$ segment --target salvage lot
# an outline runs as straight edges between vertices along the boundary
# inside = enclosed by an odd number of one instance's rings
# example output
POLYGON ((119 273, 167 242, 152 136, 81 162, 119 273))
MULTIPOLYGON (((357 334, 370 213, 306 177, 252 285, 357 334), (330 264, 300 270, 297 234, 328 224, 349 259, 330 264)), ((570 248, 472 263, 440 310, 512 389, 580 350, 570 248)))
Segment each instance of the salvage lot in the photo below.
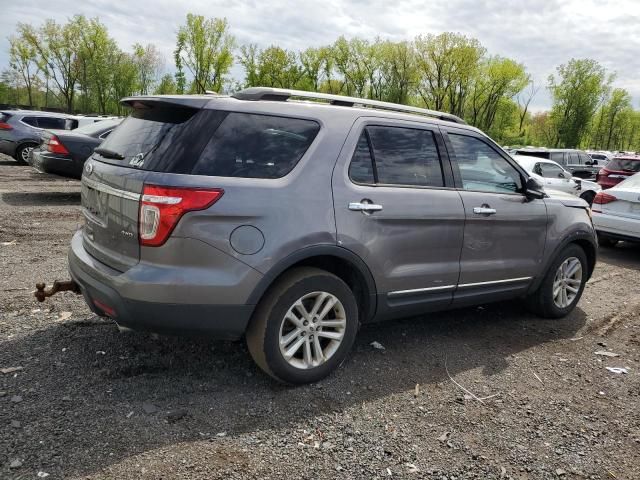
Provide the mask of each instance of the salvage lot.
POLYGON ((364 327, 348 360, 337 372, 319 384, 294 388, 277 385, 254 367, 243 343, 190 338, 156 337, 142 333, 120 333, 115 325, 90 313, 80 297, 64 292, 39 305, 30 293, 38 280, 66 279, 66 251, 71 236, 81 223, 78 182, 40 175, 6 157, 0 159, 0 368, 22 367, 0 375, 0 478, 37 478, 40 471, 52 478, 457 478, 640 478, 640 247, 626 245, 601 251, 598 266, 577 309, 569 318, 558 321, 541 320, 523 311, 516 301, 364 327), (628 375, 609 372, 606 367, 627 367, 628 375), (596 355, 596 351, 615 352, 619 357, 596 355), (374 348, 370 343, 379 342, 385 349, 374 348))

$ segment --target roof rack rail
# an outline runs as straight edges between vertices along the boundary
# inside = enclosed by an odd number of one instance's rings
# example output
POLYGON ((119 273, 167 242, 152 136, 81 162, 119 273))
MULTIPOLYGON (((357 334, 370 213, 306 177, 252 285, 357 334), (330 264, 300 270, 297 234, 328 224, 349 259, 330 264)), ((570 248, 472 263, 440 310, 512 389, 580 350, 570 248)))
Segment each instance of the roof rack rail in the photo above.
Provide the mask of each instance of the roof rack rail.
POLYGON ((256 101, 260 100, 285 101, 291 98, 297 98, 326 101, 332 105, 353 107, 354 106, 360 106, 391 111, 417 114, 432 117, 443 120, 461 124, 467 124, 464 120, 455 115, 428 109, 380 101, 346 96, 306 91, 263 87, 251 87, 234 93, 231 97, 241 100, 256 101))

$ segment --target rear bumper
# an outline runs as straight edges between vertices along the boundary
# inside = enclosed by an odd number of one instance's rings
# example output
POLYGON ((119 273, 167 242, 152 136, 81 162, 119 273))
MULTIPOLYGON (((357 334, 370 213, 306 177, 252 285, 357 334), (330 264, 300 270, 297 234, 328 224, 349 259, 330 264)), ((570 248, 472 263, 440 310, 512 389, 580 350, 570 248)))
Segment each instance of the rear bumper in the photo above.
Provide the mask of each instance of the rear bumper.
POLYGON ((15 142, 8 140, 0 140, 0 153, 8 155, 13 157, 15 154, 17 144, 15 142))
MULTIPOLYGON (((188 335, 203 335, 225 339, 238 339, 243 335, 256 305, 236 304, 206 304, 189 302, 186 293, 184 302, 164 302, 153 299, 133 298, 127 297, 127 292, 135 291, 139 292, 147 290, 144 283, 135 279, 127 272, 121 273, 99 262, 88 254, 82 244, 82 231, 74 235, 69 253, 69 271, 72 278, 79 286, 89 308, 96 314, 113 318, 119 325, 133 329, 162 333, 188 335)), ((171 297, 176 298, 175 292, 176 288, 189 290, 189 286, 184 284, 176 287, 166 287, 168 291, 173 290, 171 297)), ((157 288, 150 284, 148 290, 157 292, 157 288)), ((145 267, 141 264, 131 270, 145 267)))
POLYGON ((603 213, 593 212, 593 221, 596 231, 600 234, 610 238, 627 241, 640 241, 640 220, 627 217, 622 217, 603 213))
POLYGON ((72 177, 75 178, 80 178, 82 174, 82 164, 78 165, 71 157, 44 152, 40 150, 34 149, 31 156, 31 165, 39 171, 43 173, 48 173, 72 177))

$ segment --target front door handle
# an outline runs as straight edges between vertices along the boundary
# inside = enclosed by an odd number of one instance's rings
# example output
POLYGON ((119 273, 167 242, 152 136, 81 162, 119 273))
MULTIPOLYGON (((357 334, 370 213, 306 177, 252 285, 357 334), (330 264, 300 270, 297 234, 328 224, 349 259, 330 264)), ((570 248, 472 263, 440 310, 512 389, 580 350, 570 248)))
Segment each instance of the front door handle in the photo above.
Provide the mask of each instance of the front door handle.
POLYGON ((496 214, 496 209, 484 205, 481 207, 474 207, 473 209, 473 213, 479 215, 492 215, 496 214))
POLYGON ((356 211, 360 211, 366 213, 370 213, 380 211, 384 208, 382 205, 372 203, 364 200, 360 202, 352 202, 348 205, 349 210, 356 211))

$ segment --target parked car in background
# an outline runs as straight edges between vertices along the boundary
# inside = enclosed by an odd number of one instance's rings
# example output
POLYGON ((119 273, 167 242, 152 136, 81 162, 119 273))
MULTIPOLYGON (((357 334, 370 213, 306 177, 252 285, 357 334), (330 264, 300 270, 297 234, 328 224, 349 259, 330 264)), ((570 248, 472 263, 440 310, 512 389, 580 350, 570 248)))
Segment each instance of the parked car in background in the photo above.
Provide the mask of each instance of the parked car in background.
POLYGON ((514 155, 515 160, 531 175, 538 179, 545 186, 545 190, 554 190, 566 192, 578 196, 583 199, 590 205, 596 195, 602 188, 595 182, 575 177, 567 170, 560 165, 553 161, 530 156, 514 155))
POLYGON ((640 242, 640 174, 636 174, 627 178, 621 182, 605 191, 599 192, 595 197, 592 209, 593 223, 598 235, 600 246, 613 246, 619 241, 625 241, 640 242))
POLYGON ((640 156, 628 154, 627 155, 617 156, 612 159, 597 173, 596 178, 597 183, 604 189, 610 188, 618 184, 624 180, 640 171, 640 156))
POLYGON ((67 123, 69 116, 65 114, 25 110, 2 110, 0 114, 0 152, 13 157, 20 163, 27 163, 31 152, 40 142, 43 129, 57 129, 68 130, 73 128, 73 122, 67 123))
POLYGON ((589 156, 593 159, 591 160, 597 160, 597 165, 601 167, 603 167, 607 165, 607 163, 615 156, 611 153, 605 152, 588 152, 589 156))
POLYGON ((67 118, 67 122, 66 129, 71 130, 95 123, 107 120, 112 120, 120 118, 116 116, 100 115, 69 115, 67 118))
POLYGON ((193 332, 229 338, 245 337, 252 357, 267 374, 287 383, 308 383, 325 377, 345 360, 361 324, 493 301, 522 298, 532 311, 546 318, 563 318, 574 309, 595 266, 596 239, 586 203, 576 197, 549 198, 541 185, 486 135, 453 115, 408 106, 342 96, 267 88, 250 88, 228 96, 148 96, 123 99, 132 112, 87 161, 82 178, 82 202, 85 225, 71 239, 69 268, 75 287, 93 311, 129 328, 182 333, 193 332))
POLYGON ((115 118, 91 123, 73 130, 48 130, 43 132, 41 144, 32 150, 30 164, 40 172, 56 174, 76 178, 81 177, 85 160, 93 153, 94 148, 100 145, 107 136, 121 123, 122 119, 115 118))
POLYGON ((517 155, 532 156, 554 161, 562 166, 571 172, 573 176, 587 179, 595 177, 601 166, 599 161, 591 158, 586 152, 580 150, 568 149, 527 148, 516 149, 513 154, 517 155))

